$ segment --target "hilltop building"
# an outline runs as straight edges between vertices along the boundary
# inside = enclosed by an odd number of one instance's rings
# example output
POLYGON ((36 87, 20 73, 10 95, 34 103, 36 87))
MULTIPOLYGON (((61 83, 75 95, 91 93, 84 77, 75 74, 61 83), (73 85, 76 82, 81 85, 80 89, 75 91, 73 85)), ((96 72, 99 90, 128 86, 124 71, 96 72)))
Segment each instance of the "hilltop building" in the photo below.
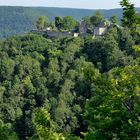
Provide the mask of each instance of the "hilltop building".
POLYGON ((79 30, 79 33, 82 34, 86 34, 87 32, 87 27, 85 23, 83 22, 85 21, 80 21, 78 26, 79 30))
POLYGON ((111 22, 107 20, 105 20, 101 22, 97 27, 93 27, 93 35, 97 36, 98 35, 105 35, 103 34, 107 33, 108 30, 111 26, 111 22))
POLYGON ((106 33, 107 32, 107 28, 105 27, 95 27, 93 30, 93 35, 96 35, 94 36, 98 35, 102 35, 106 33))
POLYGON ((108 31, 113 25, 110 21, 106 20, 103 20, 100 24, 96 26, 92 26, 88 27, 84 22, 85 21, 80 21, 78 25, 78 29, 77 27, 78 30, 72 29, 74 30, 68 31, 60 31, 52 29, 52 27, 48 27, 44 30, 38 30, 36 29, 31 31, 31 32, 41 34, 44 36, 51 38, 59 38, 71 36, 75 37, 82 36, 91 35, 95 36, 99 36, 103 35, 108 32, 108 31), (89 31, 90 29, 90 33, 89 31))

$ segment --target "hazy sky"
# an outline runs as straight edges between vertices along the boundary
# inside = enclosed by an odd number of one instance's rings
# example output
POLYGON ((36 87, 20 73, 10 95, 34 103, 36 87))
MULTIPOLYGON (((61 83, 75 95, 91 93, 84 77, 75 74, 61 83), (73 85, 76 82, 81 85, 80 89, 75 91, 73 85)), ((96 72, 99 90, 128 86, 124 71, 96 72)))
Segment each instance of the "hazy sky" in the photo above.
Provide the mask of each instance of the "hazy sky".
MULTIPOLYGON (((105 9, 116 8, 120 7, 119 4, 120 0, 0 0, 0 5, 4 5, 21 6, 37 6, 54 7, 66 7, 77 8, 94 9, 105 9)), ((134 3, 136 7, 140 7, 140 0, 129 0, 133 3, 134 3)))

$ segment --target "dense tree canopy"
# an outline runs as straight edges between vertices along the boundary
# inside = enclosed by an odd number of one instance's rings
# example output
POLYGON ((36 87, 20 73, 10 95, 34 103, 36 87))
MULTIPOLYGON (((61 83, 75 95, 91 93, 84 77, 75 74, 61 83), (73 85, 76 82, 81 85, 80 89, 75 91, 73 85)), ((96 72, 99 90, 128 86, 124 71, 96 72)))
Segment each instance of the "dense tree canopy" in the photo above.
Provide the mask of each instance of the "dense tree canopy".
POLYGON ((102 19, 103 21, 103 15, 99 12, 101 11, 96 11, 95 15, 93 15, 90 19, 92 25, 96 26, 101 23, 102 19))
POLYGON ((64 16, 66 17, 61 18, 63 17, 55 17, 55 25, 60 31, 60 29, 63 30, 72 30, 76 27, 77 23, 77 21, 73 18, 70 16, 64 16))
MULTIPOLYGON (((35 33, 33 34, 29 33, 25 35, 12 37, 0 41, 0 139, 3 140, 81 140, 140 140, 140 54, 140 39, 137 28, 133 30, 128 29, 129 24, 125 23, 122 28, 111 26, 105 35, 92 37, 91 35, 76 37, 67 37, 51 39, 35 33)), ((72 29, 77 23, 70 17, 56 17, 55 23, 58 29, 63 30, 72 29)), ((44 28, 44 19, 40 18, 37 22, 39 31, 44 28)), ((95 16, 92 20, 96 17, 99 20, 94 20, 94 25, 102 21, 102 16, 97 12, 95 16)), ((92 25, 89 17, 84 18, 87 25, 92 25)), ((114 16, 111 21, 114 22, 114 16)), ((139 25, 138 21, 135 25, 139 25)))
POLYGON ((48 23, 45 17, 43 16, 41 16, 41 18, 40 16, 36 22, 36 27, 38 30, 42 30, 46 28, 48 25, 48 23))
POLYGON ((110 21, 113 23, 118 24, 118 18, 115 14, 114 16, 110 17, 110 21))
POLYGON ((89 137, 93 137, 95 139, 102 139, 106 140, 111 139, 125 139, 130 140, 135 139, 139 139, 140 135, 139 127, 139 121, 140 117, 139 114, 139 110, 140 94, 139 96, 140 84, 140 67, 136 65, 137 66, 128 66, 124 68, 119 68, 113 69, 106 75, 104 75, 98 79, 97 83, 95 83, 92 87, 92 97, 87 103, 87 109, 85 113, 86 118, 89 125, 89 132, 86 137, 87 140, 89 137))
POLYGON ((136 19, 137 21, 136 17, 137 19, 136 14, 136 12, 134 6, 134 4, 132 4, 128 1, 130 0, 122 0, 120 3, 123 9, 123 15, 122 24, 125 26, 132 28, 136 26, 135 23, 136 25, 136 19))

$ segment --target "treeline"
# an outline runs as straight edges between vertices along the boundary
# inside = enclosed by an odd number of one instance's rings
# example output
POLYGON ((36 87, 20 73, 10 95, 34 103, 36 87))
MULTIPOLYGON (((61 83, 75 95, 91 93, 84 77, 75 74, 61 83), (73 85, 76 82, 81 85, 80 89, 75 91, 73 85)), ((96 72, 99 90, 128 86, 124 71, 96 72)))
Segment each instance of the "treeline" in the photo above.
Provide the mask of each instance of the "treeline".
POLYGON ((16 7, 0 7, 0 38, 5 38, 13 35, 22 34, 28 31, 32 28, 33 28, 33 24, 38 16, 39 16, 36 12, 36 11, 30 8, 16 7))
MULTIPOLYGON (((23 7, 5 6, 0 6, 0 38, 5 38, 14 35, 20 35, 30 31, 31 30, 35 28, 34 24, 37 19, 40 15, 47 17, 48 17, 49 21, 53 21, 59 14, 60 17, 71 16, 75 19, 79 21, 83 18, 81 17, 91 16, 95 14, 96 10, 75 9, 63 8, 39 7, 23 7)), ((113 9, 109 10, 100 10, 103 15, 107 20, 115 14, 118 16, 119 22, 122 16, 122 10, 120 9, 113 9)), ((136 8, 137 11, 140 12, 140 8, 136 8)))
POLYGON ((48 19, 44 16, 40 16, 37 20, 35 24, 36 29, 40 31, 44 30, 48 30, 49 27, 49 30, 62 31, 66 31, 81 32, 79 31, 80 25, 83 30, 85 29, 83 28, 87 28, 89 30, 93 30, 93 27, 97 27, 100 26, 101 23, 106 20, 106 22, 109 22, 110 24, 119 25, 118 17, 115 15, 111 17, 107 20, 105 18, 100 11, 96 11, 94 15, 90 16, 83 17, 81 20, 82 21, 77 21, 77 20, 70 16, 61 17, 59 16, 55 17, 54 21, 51 21, 50 23, 49 19, 48 19))
MULTIPOLYGON (((55 20, 54 19, 55 17, 59 15, 63 17, 68 15, 73 17, 78 20, 87 15, 91 15, 96 11, 92 10, 80 10, 76 9, 58 8, 51 8, 45 7, 47 8, 29 7, 23 7, 5 6, 0 6, 0 38, 5 38, 14 35, 20 35, 30 31, 31 30, 35 27, 34 24, 38 17, 41 15, 48 17, 49 21, 55 20)), ((110 15, 108 11, 102 11, 102 13, 105 13, 105 17, 110 17, 110 15)), ((112 14, 113 13, 117 12, 117 15, 121 15, 121 13, 120 9, 116 11, 112 10, 112 14)))
POLYGON ((140 19, 134 9, 134 5, 125 0, 121 2, 124 11, 123 24, 123 28, 112 27, 106 35, 93 38, 91 36, 74 38, 72 37, 68 37, 59 39, 51 40, 39 35, 33 34, 29 34, 22 36, 12 37, 0 42, 0 140, 78 140, 82 139, 87 140, 120 140, 136 140, 140 138, 140 64, 140 34, 139 30, 140 24, 140 19), (132 17, 129 13, 134 12, 132 17))

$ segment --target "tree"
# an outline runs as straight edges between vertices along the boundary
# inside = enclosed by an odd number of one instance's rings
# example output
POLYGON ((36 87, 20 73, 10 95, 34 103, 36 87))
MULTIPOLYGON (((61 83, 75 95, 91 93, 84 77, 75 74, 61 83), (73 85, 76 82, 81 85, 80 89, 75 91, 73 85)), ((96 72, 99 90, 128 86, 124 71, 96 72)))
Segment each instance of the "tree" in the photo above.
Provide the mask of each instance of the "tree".
POLYGON ((136 15, 137 19, 136 28, 136 32, 140 37, 140 13, 137 13, 136 15))
POLYGON ((102 19, 103 21, 103 16, 100 11, 96 11, 95 15, 93 15, 90 19, 92 25, 96 26, 101 23, 102 19))
POLYGON ((56 91, 58 86, 61 79, 60 69, 58 63, 58 59, 56 58, 50 58, 50 61, 48 65, 48 68, 44 69, 46 70, 46 74, 48 81, 47 81, 49 89, 50 88, 52 88, 52 91, 56 91))
POLYGON ((134 6, 134 4, 132 4, 128 1, 130 0, 122 0, 120 3, 121 7, 122 5, 123 10, 123 14, 122 25, 127 27, 131 28, 131 29, 136 27, 137 19, 136 12, 134 6))
POLYGON ((140 62, 140 46, 136 45, 132 46, 132 48, 133 48, 135 52, 135 56, 137 61, 140 62))
POLYGON ((63 23, 63 19, 60 17, 55 17, 55 25, 59 31, 62 27, 63 23))
MULTIPOLYGON (((0 125, 0 139, 4 140, 1 135, 12 140, 11 136, 15 130, 20 140, 48 140, 63 140, 77 140, 79 135, 83 140, 84 138, 83 134, 85 133, 85 139, 90 140, 131 140, 129 139, 135 140, 140 138, 140 86, 140 68, 139 64, 140 60, 140 53, 139 36, 134 36, 134 32, 126 27, 120 28, 111 26, 108 31, 104 36, 97 36, 93 39, 92 36, 80 37, 68 37, 53 39, 49 39, 41 35, 30 33, 23 36, 16 36, 0 41, 0 118, 4 123, 0 125), (11 125, 9 128, 9 122, 11 125)), ((64 17, 62 20, 61 28, 63 31, 63 21, 66 21, 65 27, 69 26, 70 17, 64 17)))
POLYGON ((36 110, 33 115, 32 120, 35 127, 36 133, 39 140, 65 140, 65 138, 62 133, 58 133, 55 131, 55 127, 54 123, 51 119, 51 117, 47 110, 43 109, 45 108, 41 108, 37 110, 36 110))
POLYGON ((48 25, 48 24, 45 17, 44 16, 40 16, 36 22, 36 27, 38 30, 42 30, 46 28, 48 25))
POLYGON ((131 30, 128 28, 122 28, 124 29, 120 30, 119 39, 119 45, 120 49, 127 52, 127 54, 132 54, 133 50, 132 51, 132 47, 135 43, 134 38, 132 35, 132 30, 131 30))
POLYGON ((74 87, 74 82, 70 81, 72 80, 66 79, 63 85, 62 86, 60 93, 58 97, 59 101, 58 99, 58 105, 56 109, 55 110, 55 120, 58 126, 59 130, 60 132, 60 130, 65 133, 70 133, 74 131, 77 126, 78 128, 77 119, 75 115, 75 112, 73 111, 71 106, 72 106, 74 99, 74 93, 72 92, 74 87))
POLYGON ((49 25, 47 21, 45 21, 44 24, 44 28, 45 30, 48 26, 49 25))
POLYGON ((94 139, 101 139, 105 140, 112 139, 128 139, 126 140, 139 139, 140 137, 140 127, 139 123, 140 119, 139 109, 140 95, 139 96, 140 88, 140 66, 136 65, 137 66, 128 66, 124 68, 117 68, 113 69, 108 73, 103 75, 97 79, 96 83, 93 83, 92 90, 92 96, 90 100, 87 100, 86 110, 85 112, 85 116, 89 126, 89 131, 86 137, 87 140, 94 139))
POLYGON ((87 26, 89 27, 91 25, 90 18, 91 17, 87 16, 82 18, 83 21, 86 25, 87 26))
POLYGON ((65 16, 63 19, 63 29, 67 30, 71 30, 74 29, 77 24, 77 21, 73 18, 70 16, 65 16))
POLYGON ((1 119, 0 122, 0 139, 3 140, 18 140, 18 138, 15 132, 13 131, 10 123, 4 124, 4 123, 1 119))
POLYGON ((14 71, 15 62, 10 58, 6 55, 8 54, 3 53, 1 54, 0 52, 0 79, 1 83, 3 80, 10 79, 12 75, 12 74, 14 71))
POLYGON ((117 24, 118 22, 118 18, 115 14, 114 16, 110 17, 110 19, 109 19, 112 23, 117 24))
POLYGON ((70 16, 66 16, 62 18, 60 17, 55 17, 55 25, 59 30, 62 29, 67 30, 71 30, 75 28, 77 24, 77 21, 75 19, 70 16))
POLYGON ((55 23, 55 21, 51 21, 53 22, 50 22, 49 26, 53 29, 55 29, 56 28, 55 23))

